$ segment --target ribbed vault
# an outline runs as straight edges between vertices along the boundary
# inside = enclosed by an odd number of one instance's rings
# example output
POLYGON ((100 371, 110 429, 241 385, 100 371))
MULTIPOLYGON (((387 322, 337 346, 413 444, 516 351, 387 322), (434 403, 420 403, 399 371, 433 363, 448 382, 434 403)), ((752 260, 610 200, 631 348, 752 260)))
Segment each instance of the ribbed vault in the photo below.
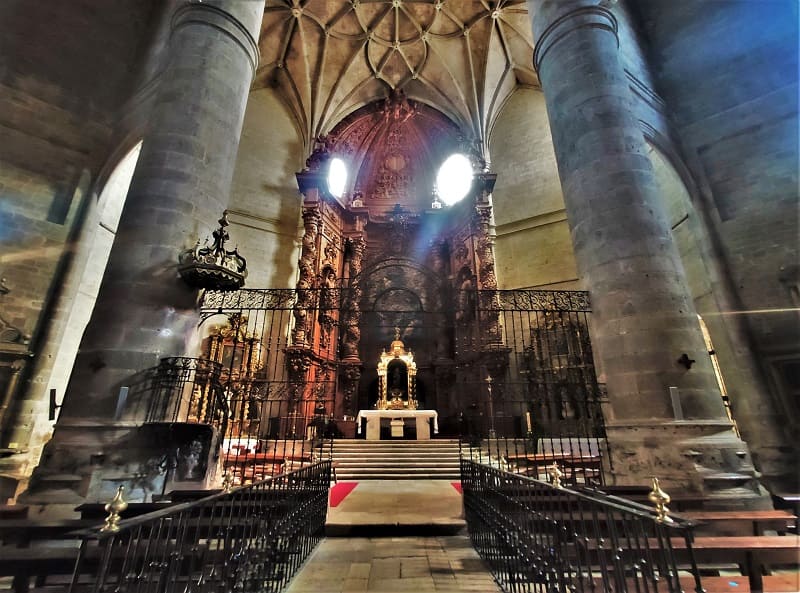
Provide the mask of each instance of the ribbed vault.
POLYGON ((384 97, 394 90, 403 90, 408 97, 433 106, 447 115, 485 147, 494 119, 507 98, 517 85, 538 86, 538 80, 531 65, 532 38, 525 0, 356 0, 333 2, 325 0, 267 0, 260 43, 261 63, 255 81, 255 88, 269 86, 277 89, 291 109, 306 142, 327 132, 347 115, 370 102, 384 97))

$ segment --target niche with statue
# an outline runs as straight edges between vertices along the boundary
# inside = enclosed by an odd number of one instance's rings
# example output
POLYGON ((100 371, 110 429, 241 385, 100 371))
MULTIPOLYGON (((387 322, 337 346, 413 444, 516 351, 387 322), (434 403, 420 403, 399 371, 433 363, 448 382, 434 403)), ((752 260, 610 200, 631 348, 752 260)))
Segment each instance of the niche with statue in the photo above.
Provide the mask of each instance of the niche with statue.
POLYGON ((400 329, 395 327, 395 339, 391 344, 389 351, 384 350, 381 354, 377 369, 379 382, 379 395, 376 408, 380 410, 401 410, 405 409, 414 410, 419 406, 416 397, 416 378, 417 368, 412 350, 406 350, 404 344, 400 339, 400 329))

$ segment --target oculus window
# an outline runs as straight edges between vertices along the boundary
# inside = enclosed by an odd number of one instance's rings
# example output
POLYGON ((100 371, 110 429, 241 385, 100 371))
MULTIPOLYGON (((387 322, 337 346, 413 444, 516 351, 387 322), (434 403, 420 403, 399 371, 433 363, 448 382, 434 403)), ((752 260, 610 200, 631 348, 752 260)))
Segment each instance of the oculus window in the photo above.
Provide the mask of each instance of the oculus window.
POLYGON ((347 168, 344 162, 341 158, 335 157, 330 160, 329 165, 327 183, 330 194, 337 198, 342 197, 347 181, 348 173, 347 168))
POLYGON ((469 192, 472 185, 473 175, 473 171, 471 162, 464 154, 456 153, 447 158, 439 169, 436 179, 436 185, 438 196, 444 204, 450 206, 455 204, 464 198, 469 192))

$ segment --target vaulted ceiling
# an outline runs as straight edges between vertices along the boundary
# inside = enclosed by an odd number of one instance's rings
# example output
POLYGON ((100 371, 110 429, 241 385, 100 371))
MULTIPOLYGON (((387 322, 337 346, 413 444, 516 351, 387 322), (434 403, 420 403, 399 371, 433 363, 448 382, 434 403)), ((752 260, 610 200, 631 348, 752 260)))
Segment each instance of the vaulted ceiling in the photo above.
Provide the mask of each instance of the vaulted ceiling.
POLYGON ((531 64, 533 42, 525 0, 267 0, 260 41, 261 60, 254 87, 275 87, 289 106, 307 142, 326 133, 346 116, 369 102, 386 97, 393 90, 402 89, 408 97, 437 108, 453 120, 463 131, 485 146, 493 123, 504 102, 517 85, 538 86, 538 80, 531 64))

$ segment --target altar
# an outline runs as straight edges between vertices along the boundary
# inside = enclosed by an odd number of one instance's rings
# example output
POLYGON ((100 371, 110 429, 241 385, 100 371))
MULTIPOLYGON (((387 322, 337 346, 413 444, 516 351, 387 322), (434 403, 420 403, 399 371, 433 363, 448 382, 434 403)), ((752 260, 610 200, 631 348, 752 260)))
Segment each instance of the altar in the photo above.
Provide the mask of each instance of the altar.
POLYGON ((366 440, 380 440, 380 429, 382 419, 388 419, 392 428, 392 437, 403 437, 403 430, 406 420, 414 420, 416 424, 416 434, 417 440, 427 440, 431 439, 430 430, 430 421, 433 420, 433 428, 434 434, 438 434, 438 413, 433 410, 360 410, 357 416, 357 432, 361 434, 361 420, 366 419, 366 440))

